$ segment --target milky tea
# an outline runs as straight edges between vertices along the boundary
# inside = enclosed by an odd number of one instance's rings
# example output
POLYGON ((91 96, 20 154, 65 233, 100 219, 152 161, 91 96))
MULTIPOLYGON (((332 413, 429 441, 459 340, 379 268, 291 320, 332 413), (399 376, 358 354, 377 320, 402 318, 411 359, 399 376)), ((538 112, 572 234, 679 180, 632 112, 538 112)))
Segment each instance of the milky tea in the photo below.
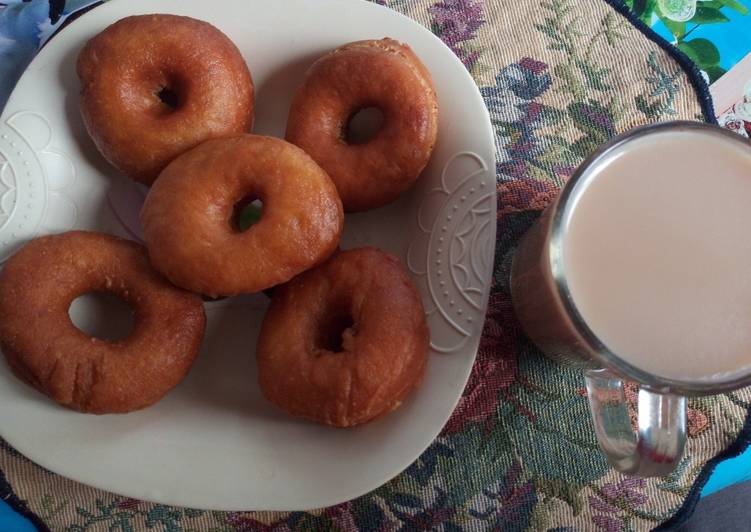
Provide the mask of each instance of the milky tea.
POLYGON ((564 285, 565 298, 594 336, 621 360, 654 376, 683 381, 726 381, 751 370, 751 146, 710 130, 685 128, 636 136, 586 168, 558 214, 555 249, 540 260, 555 263, 549 280, 539 271, 517 271, 538 259, 523 255, 539 252, 540 246, 523 244, 516 259, 514 289, 526 292, 525 301, 514 301, 520 318, 531 337, 542 343, 543 350, 577 351, 569 325, 550 312, 557 304, 544 300, 551 297, 529 283, 564 285))

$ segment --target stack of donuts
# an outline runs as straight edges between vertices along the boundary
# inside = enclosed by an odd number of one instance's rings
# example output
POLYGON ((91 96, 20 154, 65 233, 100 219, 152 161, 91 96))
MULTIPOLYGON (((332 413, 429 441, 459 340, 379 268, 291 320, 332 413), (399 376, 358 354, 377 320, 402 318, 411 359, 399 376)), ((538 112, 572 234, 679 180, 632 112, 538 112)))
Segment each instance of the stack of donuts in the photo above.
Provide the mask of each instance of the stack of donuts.
POLYGON ((272 295, 256 348, 260 389, 266 398, 290 414, 329 425, 345 427, 365 423, 393 411, 419 384, 426 369, 429 335, 420 298, 400 260, 375 248, 338 249, 346 213, 373 209, 391 202, 412 187, 429 160, 437 135, 437 102, 430 74, 408 46, 389 39, 350 42, 315 61, 291 103, 285 140, 252 134, 255 89, 249 68, 231 40, 211 24, 186 17, 156 14, 122 18, 91 39, 79 53, 77 69, 81 84, 81 112, 89 135, 104 158, 123 173, 150 188, 140 215, 146 246, 107 234, 79 231, 40 237, 24 245, 0 271, 0 345, 13 374, 62 405, 88 414, 123 413, 153 405, 184 378, 200 350, 206 322, 202 299, 265 291, 272 295), (90 292, 109 292, 129 303, 135 315, 133 331, 115 342, 87 335, 73 324, 68 313, 73 299, 90 292), (348 123, 359 110, 376 106, 383 114, 383 126, 365 143, 347 138, 348 123), (238 211, 256 199, 263 203, 260 219, 248 228, 238 223, 238 211))

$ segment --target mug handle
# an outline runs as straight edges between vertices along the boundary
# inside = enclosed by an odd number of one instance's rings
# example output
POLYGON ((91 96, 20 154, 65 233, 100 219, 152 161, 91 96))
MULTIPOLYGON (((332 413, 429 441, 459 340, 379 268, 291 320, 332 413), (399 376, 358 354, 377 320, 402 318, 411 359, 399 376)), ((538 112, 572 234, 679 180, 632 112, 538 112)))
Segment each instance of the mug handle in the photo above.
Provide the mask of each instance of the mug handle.
POLYGON ((681 458, 686 440, 686 397, 641 388, 638 397, 638 431, 634 433, 628 413, 623 382, 616 374, 606 369, 585 370, 586 387, 592 416, 599 445, 614 468, 624 474, 645 477, 664 476, 673 471, 681 458))

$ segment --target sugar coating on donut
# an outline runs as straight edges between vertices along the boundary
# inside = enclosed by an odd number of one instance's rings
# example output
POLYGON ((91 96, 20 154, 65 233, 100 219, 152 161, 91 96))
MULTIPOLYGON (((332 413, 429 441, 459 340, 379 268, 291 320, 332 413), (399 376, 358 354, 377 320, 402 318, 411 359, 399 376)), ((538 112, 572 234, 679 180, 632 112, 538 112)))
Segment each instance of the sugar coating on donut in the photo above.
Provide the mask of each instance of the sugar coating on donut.
POLYGON ((256 349, 259 383, 265 398, 291 414, 331 426, 346 427, 368 422, 392 411, 420 384, 426 370, 429 335, 421 300, 405 269, 396 258, 374 248, 367 247, 340 252, 323 264, 298 276, 288 283, 276 288, 262 326, 256 349))
POLYGON ((205 329, 205 315, 200 297, 173 286, 150 267, 144 247, 134 242, 99 233, 75 231, 67 233, 42 237, 28 243, 9 260, 0 274, 0 347, 11 369, 19 378, 64 406, 78 411, 99 414, 128 412, 146 407, 156 402, 184 378, 198 353, 205 329), (135 313, 135 324, 131 333, 121 341, 108 341, 89 336, 73 325, 68 313, 71 302, 79 296, 90 292, 110 292, 126 301, 135 313))
POLYGON ((338 48, 316 61, 307 72, 304 82, 294 97, 288 119, 286 138, 303 149, 326 170, 336 185, 346 211, 351 212, 376 208, 393 201, 413 185, 429 161, 436 141, 438 128, 438 104, 430 73, 409 46, 387 38, 380 40, 357 41, 338 48), (348 143, 346 132, 350 120, 359 110, 376 106, 383 114, 383 122, 375 136, 361 144, 348 143))
POLYGON ((228 37, 209 23, 188 17, 162 14, 129 16, 116 22, 88 41, 78 56, 77 70, 81 85, 81 112, 88 132, 100 152, 110 163, 135 180, 150 185, 164 167, 178 155, 207 139, 249 131, 252 125, 254 89, 250 72, 240 52, 228 37))

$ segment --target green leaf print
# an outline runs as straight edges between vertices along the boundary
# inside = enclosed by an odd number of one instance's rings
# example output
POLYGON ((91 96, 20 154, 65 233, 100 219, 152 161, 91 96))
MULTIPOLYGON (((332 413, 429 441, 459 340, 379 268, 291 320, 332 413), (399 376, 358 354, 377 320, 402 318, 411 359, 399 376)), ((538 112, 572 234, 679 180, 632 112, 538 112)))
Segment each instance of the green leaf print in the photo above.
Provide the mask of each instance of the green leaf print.
POLYGON ((600 145, 615 134, 615 130, 613 113, 606 107, 595 101, 590 101, 586 103, 578 102, 570 103, 567 109, 569 116, 573 123, 584 135, 571 145, 571 151, 580 156, 585 157, 600 145))
POLYGON ((710 83, 713 82, 725 73, 725 69, 719 66, 720 56, 719 52, 715 45, 709 40, 702 38, 689 40, 678 43, 678 48, 684 52, 700 69, 705 71, 709 77, 710 83))
POLYGON ((711 82, 712 82, 718 79, 727 72, 725 69, 717 65, 711 65, 713 66, 708 66, 703 69, 707 74, 711 82))
POLYGON ((166 532, 180 532, 182 528, 179 521, 182 519, 182 513, 163 505, 157 505, 149 509, 146 515, 146 525, 151 528, 159 526, 162 526, 166 532))
POLYGON ((708 7, 700 5, 697 9, 696 13, 691 20, 692 22, 700 24, 711 24, 728 22, 730 19, 721 12, 718 8, 712 7, 708 7))
POLYGON ((610 73, 610 68, 599 68, 593 65, 580 60, 575 60, 575 65, 580 69, 586 80, 588 87, 594 90, 602 92, 610 90, 613 87, 607 83, 606 80, 610 73))
POLYGON ((559 364, 545 357, 529 344, 519 355, 520 381, 527 384, 516 387, 517 409, 509 402, 503 402, 504 411, 501 415, 506 421, 508 431, 525 469, 533 474, 534 480, 559 481, 581 487, 599 478, 610 469, 607 461, 598 446, 594 430, 591 425, 588 401, 582 392, 584 384, 581 369, 559 364), (554 372, 557 376, 555 383, 548 378, 554 372), (581 420, 587 420, 586 425, 582 425, 581 420), (516 412, 520 408, 522 413, 516 412))
POLYGON ((83 508, 79 507, 76 507, 76 513, 87 519, 93 519, 94 517, 92 514, 83 508))
POLYGON ((653 74, 646 76, 645 80, 651 88, 634 98, 636 107, 649 118, 653 119, 676 114, 674 103, 679 90, 678 80, 681 74, 680 70, 676 69, 672 72, 667 71, 664 67, 658 63, 656 52, 651 51, 647 59, 647 63, 653 74))
POLYGON ((616 47, 621 40, 625 38, 625 34, 623 33, 624 21, 613 13, 608 13, 604 18, 602 22, 604 34, 608 43, 612 47, 616 47))
POLYGON ((380 529, 385 518, 384 510, 377 503, 375 497, 368 497, 366 496, 353 500, 351 509, 354 521, 360 530, 365 530, 369 527, 376 529, 380 529))
POLYGON ((688 41, 684 41, 678 44, 678 48, 682 51, 693 61, 698 65, 715 65, 719 63, 720 59, 719 51, 713 43, 707 39, 702 38, 699 38, 688 41))
MULTIPOLYGON (((508 430, 494 430, 489 432, 480 422, 469 425, 461 432, 452 435, 447 438, 449 446, 461 450, 462 455, 474 457, 471 461, 458 460, 454 457, 439 457, 436 476, 443 479, 446 485, 441 487, 447 492, 450 504, 461 505, 473 494, 480 492, 485 486, 492 484, 493 480, 501 478, 512 463, 514 458, 508 430), (482 464, 482 468, 478 470, 476 464, 482 464)), ((505 423, 505 417, 501 415, 500 423, 505 423)))
POLYGON ((549 497, 560 499, 568 504, 572 509, 573 515, 577 517, 584 507, 584 501, 578 490, 573 486, 563 481, 552 479, 537 479, 534 483, 537 490, 549 497))
POLYGON ((626 4, 641 21, 649 25, 651 22, 653 13, 655 12, 656 6, 656 0, 626 0, 626 4))
POLYGON ((680 22, 674 21, 666 17, 660 16, 661 20, 672 34, 679 40, 683 37, 686 32, 687 23, 684 21, 680 22))
POLYGON ((49 519, 60 513, 68 504, 69 500, 65 499, 57 500, 51 494, 46 494, 42 496, 40 503, 43 511, 39 515, 44 519, 49 519))
POLYGON ((657 486, 658 489, 671 492, 677 494, 682 497, 686 496, 690 488, 691 484, 682 480, 691 462, 690 456, 687 452, 679 463, 675 470, 673 471, 660 482, 657 486))
POLYGON ((744 16, 749 14, 749 9, 738 1, 736 0, 717 0, 720 4, 733 10, 739 13, 744 16))

